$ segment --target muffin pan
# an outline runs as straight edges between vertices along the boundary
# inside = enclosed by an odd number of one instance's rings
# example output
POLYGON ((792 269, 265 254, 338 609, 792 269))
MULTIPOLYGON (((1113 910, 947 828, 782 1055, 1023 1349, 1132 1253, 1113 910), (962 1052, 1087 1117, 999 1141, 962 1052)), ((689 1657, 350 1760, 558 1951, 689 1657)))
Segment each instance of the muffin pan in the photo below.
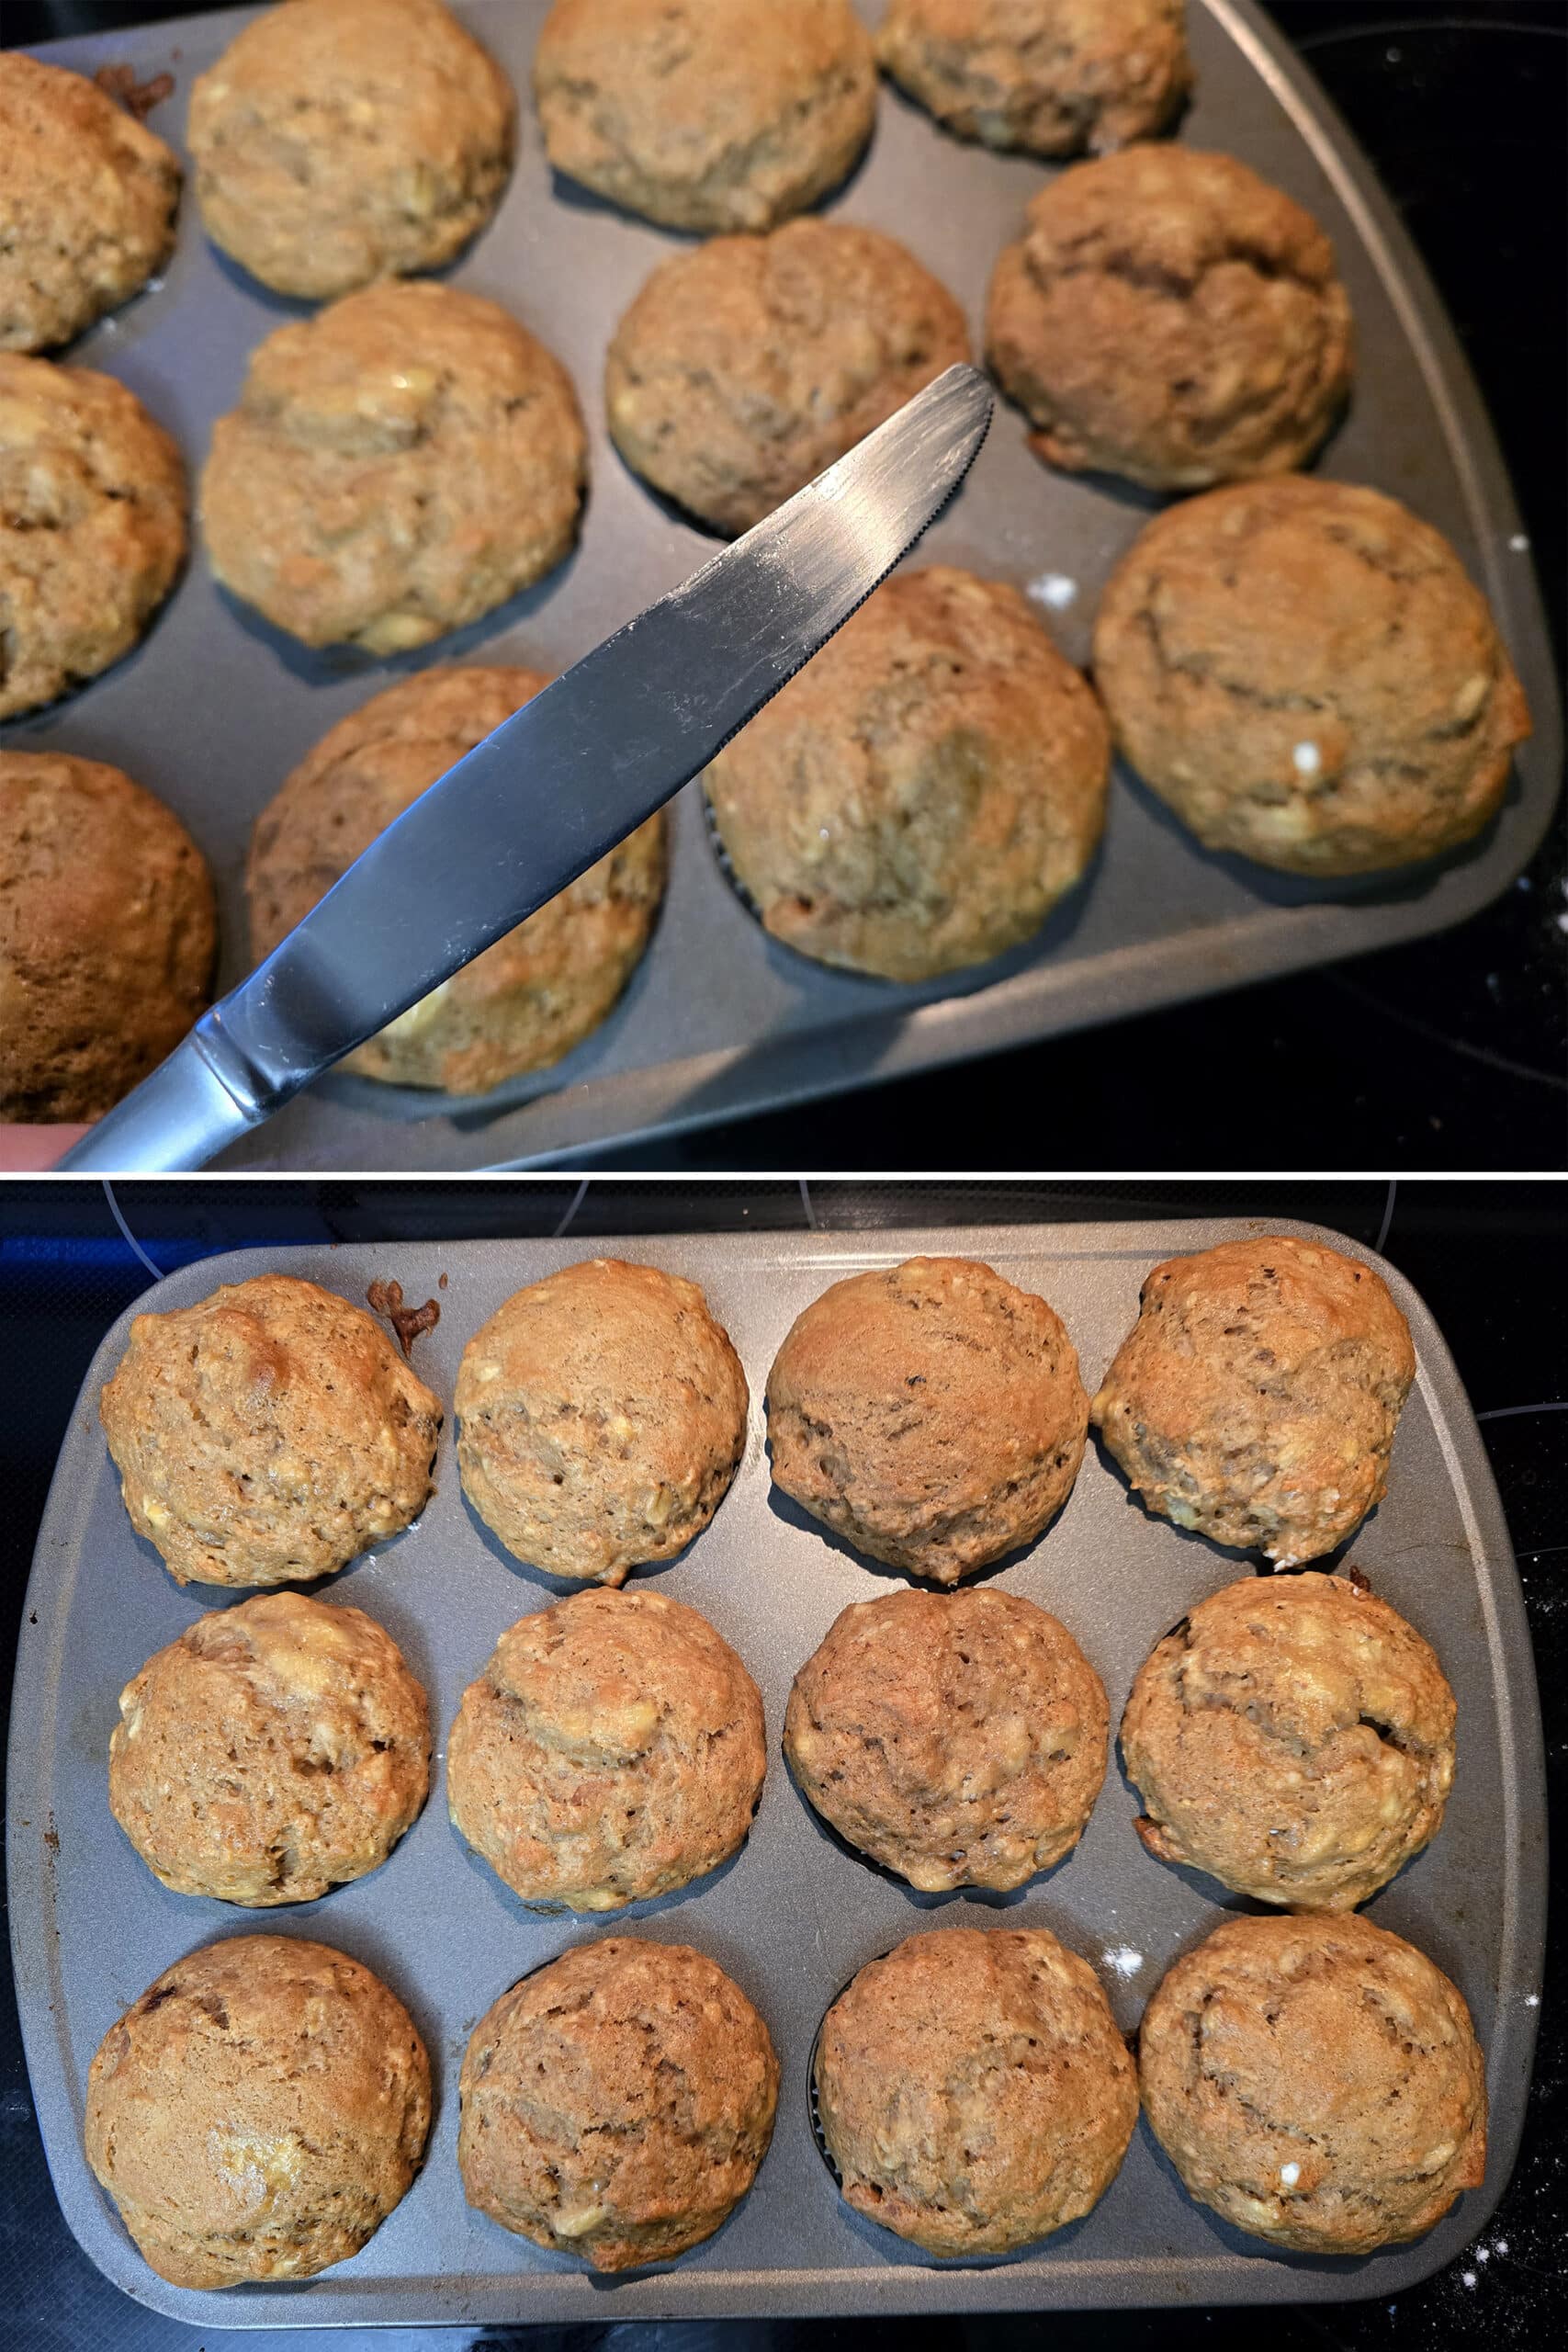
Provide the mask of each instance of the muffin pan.
MULTIPOLYGON (((227 1166, 441 1169, 541 1164, 602 1142, 662 1134, 990 1050, 1435 932, 1493 899, 1527 862, 1547 822, 1560 772, 1555 685, 1529 557, 1484 412, 1425 272, 1366 164, 1302 64, 1249 0, 1190 0, 1198 93, 1178 135, 1235 154, 1309 206, 1333 238, 1356 314, 1359 376, 1350 414, 1322 458, 1325 472, 1393 492, 1445 532, 1489 597, 1529 693, 1536 723, 1501 815, 1477 843, 1438 865, 1341 884, 1303 881, 1204 853, 1123 769, 1114 781, 1106 843, 1089 877, 1029 944, 969 974, 915 988, 828 970, 768 940, 718 870, 693 788, 676 803, 671 892, 651 947, 621 1007, 563 1064, 479 1098, 448 1098, 333 1075, 225 1156, 227 1166)), ((591 487, 581 546, 563 568, 506 606, 412 659, 378 665, 347 648, 309 652, 220 594, 198 546, 186 576, 139 652, 76 696, 7 729, 6 741, 113 760, 176 808, 213 864, 220 890, 225 987, 246 969, 242 865, 252 823, 289 769, 331 725, 398 674, 433 661, 517 662, 560 669, 697 566, 716 544, 632 477, 605 437, 601 384, 604 351, 617 320, 653 266, 682 242, 550 175, 528 100, 528 62, 547 0, 458 0, 458 12, 500 58, 520 93, 520 161, 499 215, 452 271, 454 282, 503 302, 561 356, 578 384, 591 432, 591 487)), ((954 562, 1028 588, 1065 652, 1083 662, 1101 584, 1154 505, 1126 484, 1053 474, 1028 453, 1020 413, 1002 403, 968 484, 912 559, 954 562)), ((69 358, 120 376, 176 435, 194 474, 257 341, 304 307, 269 297, 206 242, 188 182, 167 277, 73 346, 69 358)), ((870 155, 827 209, 894 232, 960 298, 977 339, 989 273, 1046 167, 956 141, 885 84, 870 155)), ((176 82, 151 125, 180 148, 189 85, 243 20, 239 11, 49 45, 40 54, 91 74, 108 62, 176 82)))
MULTIPOLYGON (((1119 2176, 1092 2214, 1013 2259, 942 2265, 853 2215, 838 2196, 813 2138, 808 2060, 823 2012, 860 1966, 920 1927, 1045 1925, 1093 1964, 1129 2031, 1169 1962, 1243 1904, 1209 1881, 1145 1855, 1133 1829, 1138 1801, 1114 1764, 1077 1851, 1014 1896, 922 1896, 858 1859, 819 1823, 794 1786, 778 1749, 790 1680, 842 1606, 897 1586, 770 1490, 761 1396, 773 1356, 796 1313, 836 1277, 926 1250, 977 1257, 1051 1300, 1070 1329, 1091 1389, 1134 1315, 1139 1283, 1157 1259, 1259 1229, 1294 1231, 1369 1255, 1313 1227, 1220 1223, 407 1245, 232 1253, 189 1265, 144 1294, 136 1308, 172 1309, 263 1270, 306 1275, 359 1301, 374 1278, 396 1277, 411 1303, 438 1298, 442 1320, 415 1348, 415 1369, 449 1403, 464 1342, 514 1288, 590 1253, 637 1258, 698 1280, 738 1347, 752 1392, 746 1458, 710 1529, 649 1584, 699 1609, 737 1650, 762 1690, 771 1755, 750 1840, 724 1870, 670 1897, 582 1921, 526 1913, 450 1828, 440 1754, 461 1694, 506 1625, 567 1589, 508 1559, 463 1504, 447 1423, 437 1461, 438 1493, 414 1529, 314 1589, 367 1611, 392 1634, 430 1690, 437 1754, 428 1807, 382 1870, 311 1905, 250 1913, 168 1893, 141 1864, 107 1810, 107 1745, 121 1685, 222 1592, 178 1589, 131 1531, 96 1423, 96 1394, 125 1346, 130 1309, 99 1348, 60 1459, 23 1617, 10 1749, 9 1871, 17 1983, 33 2091, 57 2191, 73 2233, 105 2274, 141 2301, 204 2327, 588 2321, 1390 2298, 1438 2268, 1484 2227, 1509 2175, 1523 2120, 1543 1952, 1545 1861, 1541 1736, 1529 1634, 1508 1540, 1476 1424, 1433 1318, 1397 1272, 1379 1266, 1412 1326, 1420 1369, 1394 1444, 1389 1495, 1347 1554, 1435 1645, 1460 1704, 1458 1775, 1443 1830, 1368 1909, 1451 1973, 1470 2003, 1487 2061, 1493 2111, 1488 2178, 1423 2240, 1360 2260, 1290 2256, 1241 2235, 1189 2199, 1143 2124, 1119 2176), (197 2294, 167 2287, 143 2266, 85 2165, 80 2134, 86 2066, 107 2026, 161 1970, 203 1942, 248 1930, 299 1935, 337 1945, 370 1965, 409 2006, 433 2052, 437 2108, 424 2172, 361 2255, 313 2280, 197 2294), (737 1979, 767 2019, 784 2067, 776 2136, 752 2192, 716 2238, 671 2267, 605 2280, 496 2227, 466 2208, 456 2165, 457 2075, 468 2032, 502 1989, 570 1944, 618 1930, 697 1945, 737 1979)), ((1106 1683, 1114 1724, 1137 1666, 1195 1600, 1246 1574, 1249 1562, 1146 1515, 1092 1443, 1071 1498, 1042 1541, 990 1573, 1062 1618, 1106 1683)))

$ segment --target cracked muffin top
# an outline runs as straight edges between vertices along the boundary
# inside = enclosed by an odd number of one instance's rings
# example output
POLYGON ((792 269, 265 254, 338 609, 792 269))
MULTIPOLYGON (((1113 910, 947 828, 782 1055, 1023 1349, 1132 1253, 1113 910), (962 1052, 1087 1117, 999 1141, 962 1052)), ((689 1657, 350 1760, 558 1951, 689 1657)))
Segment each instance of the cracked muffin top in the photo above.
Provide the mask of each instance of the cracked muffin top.
POLYGON ((254 18, 191 88, 188 130, 198 204, 209 235, 262 282, 283 295, 319 300, 339 296, 377 278, 441 267, 490 219, 504 189, 513 158, 516 112, 511 85, 495 61, 439 0, 290 0, 254 18))
POLYGON ((891 0, 877 38, 877 57, 884 70, 950 131, 996 149, 1020 149, 1049 157, 1110 150, 1164 130, 1183 104, 1193 81, 1185 37, 1183 0, 891 0))
POLYGON ((951 1928, 913 1935, 862 1970, 823 2018, 813 2065, 818 2120, 847 2200, 855 2211, 937 2256, 1010 2253, 1085 2215, 1117 2173, 1138 2118, 1134 2064, 1093 1970, 1044 1930, 951 1928))
MULTIPOLYGON (((651 935, 665 886, 666 818, 660 810, 530 917, 344 1058, 343 1068, 385 1082, 479 1094, 523 1072, 551 1067, 594 1031, 619 1000, 651 935)), ((254 827, 246 872, 253 958, 263 960, 376 838, 419 796, 549 682, 541 673, 512 666, 428 668, 383 690, 337 723, 292 771, 254 827)))
POLYGON ((767 1768, 761 1699, 739 1657, 699 1612, 652 1590, 588 1589, 520 1620, 502 1635, 480 1677, 466 1690, 447 1746, 447 1782, 451 1818, 462 1835, 526 1904, 581 1911, 606 1911, 670 1892, 720 1867, 745 1841, 767 1768))
POLYGON ((550 163, 556 169, 625 209, 670 227, 705 232, 767 229, 811 205, 843 179, 869 140, 874 119, 876 84, 871 37, 843 0, 555 0, 534 52, 534 88, 550 163))
POLYGON ((1141 1289, 1139 1318, 1118 1350, 1090 1409, 1104 1442, 1148 1509, 1229 1547, 1260 1550, 1279 1566, 1293 1566, 1336 1549, 1384 1495, 1394 1430, 1416 1369, 1406 1320, 1375 1270, 1316 1242, 1277 1236, 1227 1242, 1154 1267, 1141 1289))
POLYGON ((948 566, 897 574, 874 593, 823 650, 725 749, 704 775, 705 791, 735 880, 771 935, 819 962, 914 983, 987 961, 1027 941, 1090 865, 1105 820, 1110 732, 1093 689, 1056 649, 1017 588, 948 566))
POLYGON ((1139 2079, 1147 2120, 1190 2192, 1239 2229, 1300 2252, 1355 2256, 1421 2235, 1485 2176, 1486 2095, 1483 2064, 1464 2000, 1450 1981, 1416 1948, 1357 1916, 1331 1918, 1239 1917, 1225 1924, 1170 1969, 1148 2004, 1139 2035, 1139 2079))
POLYGON ((1204 843, 1284 871, 1325 877, 1377 871, 1450 850, 1475 835, 1502 804, 1514 750, 1530 732, 1526 699, 1488 609, 1447 539, 1396 502, 1369 489, 1326 481, 1291 478, 1218 490, 1155 518, 1136 538, 1108 582, 1096 622, 1093 671, 1122 755, 1204 843))
POLYGON ((0 350, 0 720, 39 707, 108 669, 138 642, 175 582, 186 554, 187 495, 183 460, 175 443, 131 392, 110 376, 0 350))
POLYGON ((1145 1847, 1161 1859, 1207 1871, 1235 1891, 1299 1913, 1349 1910, 1369 1898, 1433 1838, 1440 1826, 1454 1771, 1455 1699, 1431 1646, 1391 1607, 1352 1578, 1309 1573, 1244 1579, 1204 1600, 1157 1645, 1137 1673, 1121 1725, 1122 1758, 1145 1809, 1136 1826, 1145 1847))
POLYGON ((88 2161, 149 2267, 176 2287, 220 2290, 252 2280, 305 2278, 357 2253, 410 2188, 423 2157, 432 2109, 428 2053, 404 2006, 373 1973, 342 1951, 299 1938, 254 1934, 208 1945, 174 1964, 110 2028, 92 2062, 86 2091, 85 2143, 88 2161))
POLYGON ((101 1393, 100 1416, 133 1527, 158 1549, 175 1581, 240 1586, 303 1582, 341 1569, 373 1544, 397 1534, 417 1516, 430 1494, 442 1408, 369 1314, 307 1280, 268 1274, 220 1287, 197 1306, 134 1318, 124 1357, 101 1393))
POLYGON ((1100 1791, 1105 1770, 1108 1715, 1104 1687, 1065 1626, 1032 1602, 994 1585, 945 1594, 901 1589, 845 1609, 795 1678, 786 1712, 784 1749, 805 1795, 848 1843, 924 1892, 972 1885, 1009 1891, 1062 1860, 1077 1844, 1100 1791))
POLYGON ((280 1590, 205 1615, 145 1664, 122 1691, 109 1749, 109 1798, 115 1817, 159 1880, 176 1893, 258 1906, 310 1901, 378 1867, 416 1818, 427 1792, 430 1742, 426 1697, 390 1635, 362 1611, 280 1590))
POLYGON ((1036 427, 1030 445, 1048 462, 1069 470, 1105 469, 1154 490, 1190 491, 1234 479, 1278 473, 1303 464, 1326 435, 1348 394, 1351 371, 1350 311, 1327 239, 1306 210, 1232 157, 1176 146, 1141 145, 1063 172, 1031 201, 1023 237, 998 257, 988 298, 986 349, 1002 387, 1036 427))
POLYGON ((916 1258, 894 1268, 870 1270, 832 1284, 796 1318, 775 1357, 766 1389, 773 1483, 815 1517, 870 1556, 940 1585, 952 1585, 1037 1537, 1066 1502, 1082 1461, 1088 1410, 1072 1341, 1045 1300, 1017 1289, 988 1266, 964 1260, 916 1258))
POLYGON ((0 751, 0 1118, 28 1121, 91 1120, 102 1115, 175 1048, 208 1003, 215 948, 215 908, 212 883, 201 853, 172 811, 116 768, 56 752, 0 751))
POLYGON ((170 147, 88 78, 14 51, 0 53, 0 350, 35 352, 65 344, 130 297, 164 265, 173 248, 182 168, 170 147))
POLYGON ((765 2024, 739 1987, 712 1961, 690 1947, 615 1937, 570 1950, 502 1995, 473 2031, 461 2071, 458 2161, 468 2201, 505 2228, 611 2273, 672 2258, 712 2235, 750 2188, 772 2137, 780 2067, 765 2024))
POLYGON ((745 531, 827 468, 948 368, 970 357, 966 322, 957 302, 902 244, 877 231, 840 221, 795 220, 767 237, 720 237, 666 261, 652 274, 621 321, 606 355, 605 394, 609 429, 624 458, 660 492, 723 532, 745 531))
POLYGON ((597 1259, 572 1264, 513 1295, 468 1341, 457 1378, 458 1459, 465 1495, 475 1510, 513 1555, 555 1576, 619 1587, 633 1566, 671 1559, 706 1527, 727 1491, 744 1450, 750 1395, 739 1359, 697 1285, 649 1266, 597 1259))
POLYGON ((586 478, 586 436, 571 381, 551 353, 498 305, 441 283, 381 282, 344 297, 310 320, 279 327, 253 351, 239 405, 216 422, 200 486, 201 521, 218 582, 305 645, 353 642, 380 657, 412 650, 477 618, 558 564, 574 543, 586 478))

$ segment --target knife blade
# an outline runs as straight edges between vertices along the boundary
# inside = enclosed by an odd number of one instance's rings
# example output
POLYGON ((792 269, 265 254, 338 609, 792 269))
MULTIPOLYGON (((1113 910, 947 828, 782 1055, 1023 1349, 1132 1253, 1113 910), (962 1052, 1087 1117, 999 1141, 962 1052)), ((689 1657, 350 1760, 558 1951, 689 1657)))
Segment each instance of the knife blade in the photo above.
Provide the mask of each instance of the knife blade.
POLYGON ((254 973, 207 1012, 165 1062, 101 1120, 60 1164, 66 1170, 129 1173, 199 1167, 568 886, 688 783, 843 624, 915 543, 963 481, 986 435, 994 395, 977 369, 953 366, 810 484, 555 680, 429 787, 373 842, 254 973))

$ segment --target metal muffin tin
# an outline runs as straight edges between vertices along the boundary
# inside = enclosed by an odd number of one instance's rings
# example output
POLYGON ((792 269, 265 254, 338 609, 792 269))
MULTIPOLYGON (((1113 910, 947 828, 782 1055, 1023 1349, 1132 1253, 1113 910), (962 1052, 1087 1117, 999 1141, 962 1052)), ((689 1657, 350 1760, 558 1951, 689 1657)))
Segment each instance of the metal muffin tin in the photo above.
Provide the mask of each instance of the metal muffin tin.
MULTIPOLYGON (((1322 459, 1325 472, 1393 492, 1446 532, 1490 598, 1529 691, 1537 726, 1499 819, 1476 845, 1436 865, 1348 882, 1311 883, 1205 853, 1125 771, 1115 781, 1105 844, 1089 877, 1031 942, 977 971, 916 988, 830 971, 768 940, 718 871, 693 789, 676 804, 671 889, 653 944, 619 1010, 564 1063, 476 1102, 332 1076, 224 1157, 231 1167, 457 1169, 560 1161, 591 1144, 655 1136, 913 1070, 1422 935, 1457 922, 1496 896, 1526 863, 1547 824, 1561 766, 1553 672, 1528 551, 1486 416, 1422 266, 1344 126, 1253 0, 1193 0, 1189 11, 1199 91, 1179 136, 1235 153, 1310 206, 1332 236, 1356 312, 1359 374, 1350 415, 1322 459)), ((684 243, 551 177, 528 96, 529 59, 547 0, 457 0, 458 10, 503 62, 520 95, 520 161, 500 213, 450 275, 511 309, 560 356, 579 387, 592 439, 590 499, 578 554, 530 593, 414 657, 378 665, 348 648, 309 652, 217 591, 201 550, 141 650, 78 695, 6 730, 6 741, 114 761, 176 808, 216 869, 226 986, 246 969, 243 865, 252 823, 293 765, 331 725, 395 677, 434 662, 490 661, 559 669, 694 569, 715 544, 629 474, 604 433, 601 369, 613 327, 651 268, 684 243)), ((1003 403, 970 481, 914 556, 1031 585, 1057 642, 1083 662, 1103 579, 1157 503, 1117 482, 1052 474, 1025 449, 1023 419, 1003 403)), ((194 474, 262 336, 306 307, 270 297, 206 242, 188 186, 167 278, 74 345, 69 357, 120 376, 175 434, 194 474)), ((886 85, 871 153, 827 209, 900 236, 964 303, 978 345, 988 273, 1047 169, 954 141, 886 85)), ((254 10, 51 44, 39 54, 90 73, 110 62, 175 78, 152 125, 180 147, 189 85, 254 10)))
MULTIPOLYGON (((1046 1925, 1098 1968, 1123 2029, 1133 2030, 1166 1966, 1241 1904, 1211 1881, 1148 1857, 1133 1830, 1137 1801, 1114 1765, 1077 1853, 1014 1896, 922 1896, 858 1859, 818 1821, 794 1787, 778 1748, 790 1679, 843 1606, 896 1586, 770 1489, 761 1397, 773 1356, 795 1316, 834 1278, 925 1250, 979 1257, 1051 1300, 1073 1334, 1091 1389, 1134 1316, 1140 1282, 1158 1258, 1269 1227, 1234 1223, 665 1238, 595 1245, 696 1279, 736 1343, 752 1389, 747 1454, 715 1522, 656 1583, 705 1613, 744 1658, 764 1694, 771 1762, 750 1842, 724 1870, 673 1896, 582 1922, 527 1913, 450 1828, 439 1756, 461 1694, 504 1628, 564 1589, 505 1556, 462 1500, 447 1424, 438 1459, 439 1491, 414 1529, 317 1589, 383 1623, 430 1690, 438 1757, 427 1809, 381 1871, 312 1905, 254 1913, 167 1893, 142 1865, 107 1811, 107 1744, 124 1681, 202 1610, 242 1597, 175 1585, 128 1521, 96 1419, 98 1389, 124 1350, 130 1309, 103 1340, 63 1446, 38 1547, 18 1653, 10 1757, 9 1871, 17 1979, 28 2061, 52 2176, 70 2227, 98 2267, 136 2298, 201 2326, 535 2322, 1314 2301, 1393 2295, 1438 2267, 1485 2225, 1510 2171, 1523 2121, 1542 1957, 1545 1875, 1542 1746, 1529 1641, 1509 1543, 1474 1419, 1433 1318, 1399 1273, 1382 1268, 1414 1329, 1420 1372, 1394 1444, 1390 1495, 1351 1547, 1372 1586, 1430 1637, 1459 1697, 1459 1772, 1440 1836, 1370 1907, 1457 1978, 1487 2053, 1493 2130, 1487 2180, 1420 2243, 1358 2261, 1271 2252, 1189 2199, 1143 2124, 1117 2178, 1091 2215, 1014 2259, 944 2266, 854 2215, 838 2196, 812 2136, 808 2059, 824 2009, 860 1966, 920 1927, 1046 1925), (141 2263, 85 2164, 80 2137, 87 2064, 105 2030, 161 1971, 200 1943, 245 1931, 280 1931, 336 1944, 378 1970, 410 2007, 433 2052, 436 2108, 426 2164, 410 2194, 359 2256, 311 2281, 197 2293, 165 2287, 141 2263), (568 1946, 616 1931, 696 1944, 733 1974, 767 2018, 784 2067, 776 2134, 752 2192, 715 2238, 671 2267, 608 2280, 506 2233, 466 2207, 456 2164, 457 2075, 468 2032, 500 1992, 568 1946)), ((992 1573, 1062 1617, 1104 1679, 1115 1722, 1143 1657, 1196 1600, 1248 1571, 1248 1562, 1145 1514, 1092 1444, 1068 1504, 1041 1542, 992 1573)), ((137 1303, 165 1311, 263 1270, 305 1274, 357 1301, 374 1277, 396 1276, 411 1303, 438 1298, 441 1324, 415 1346, 415 1367, 449 1405, 463 1343, 513 1290, 590 1252, 579 1244, 520 1240, 235 1252, 185 1267, 137 1303)))

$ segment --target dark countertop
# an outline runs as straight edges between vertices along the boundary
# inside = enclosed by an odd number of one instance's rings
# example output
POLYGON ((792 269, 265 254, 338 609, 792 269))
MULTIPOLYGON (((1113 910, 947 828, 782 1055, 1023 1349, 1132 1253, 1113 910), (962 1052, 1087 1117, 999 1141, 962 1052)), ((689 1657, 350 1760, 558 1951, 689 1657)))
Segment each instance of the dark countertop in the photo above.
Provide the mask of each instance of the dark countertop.
MULTIPOLYGON (((608 1168, 944 1167, 1018 1168, 1039 1159, 1038 1126, 1018 1116, 1020 1102, 1070 1106, 1071 1160, 1189 1167, 1260 1158, 1303 1169, 1386 1165, 1468 1170, 1568 1165, 1568 850, 1561 813, 1524 877, 1493 907, 1438 938, 1247 990, 653 1146, 604 1151, 584 1163, 608 1168), (1250 1071, 1269 1069, 1266 1146, 1214 1133, 1210 1087, 1168 1083, 1168 1073, 1250 1071), (1147 1076, 1161 1072, 1159 1141, 1150 1144, 1147 1076)), ((1490 406, 1536 554, 1557 645, 1564 640, 1563 414, 1568 412, 1562 293, 1568 273, 1562 182, 1568 10, 1553 0, 1268 0, 1371 155, 1434 275, 1490 406)), ((177 0, 6 0, 6 41, 28 42, 185 13, 177 0)))
MULTIPOLYGON (((570 1214, 573 1238, 662 1230, 884 1226, 1209 1215, 1302 1216, 1382 1246, 1432 1306, 1478 1413, 1515 1544, 1538 1654, 1552 1797, 1568 1788, 1568 1455, 1563 1441, 1568 1188, 1548 1184, 1329 1182, 1024 1184, 814 1182, 649 1185, 609 1177, 585 1189, 562 1182, 119 1184, 115 1190, 129 1227, 162 1271, 237 1245, 554 1232, 570 1214)), ((0 1521, 0 1688, 8 1696, 26 1577, 56 1452, 88 1362, 107 1327, 151 1279, 119 1233, 99 1185, 17 1182, 0 1193, 0 1328, 13 1379, 6 1426, 8 1508, 0 1521)), ((1542 2344, 1568 2314, 1563 2230, 1568 2052, 1562 1962, 1551 1953, 1523 2153, 1496 2216, 1467 2256, 1393 2303, 1269 2307, 1267 2325, 1280 2350, 1542 2344)), ((0 2344, 43 2352, 195 2352, 206 2335, 134 2306, 99 2276, 70 2238, 49 2184, 22 2062, 7 1965, 0 1974, 0 2344)), ((987 2320, 624 2326, 581 2329, 254 2333, 244 2339, 260 2352, 446 2352, 456 2346, 525 2352, 1009 2352, 1039 2344, 1040 2321, 987 2320)), ((1051 2343, 1065 2352, 1138 2352, 1171 2340, 1168 2315, 1051 2315, 1051 2343)), ((1183 2338, 1253 2352, 1258 2319, 1245 2310, 1185 2314, 1183 2338)))

